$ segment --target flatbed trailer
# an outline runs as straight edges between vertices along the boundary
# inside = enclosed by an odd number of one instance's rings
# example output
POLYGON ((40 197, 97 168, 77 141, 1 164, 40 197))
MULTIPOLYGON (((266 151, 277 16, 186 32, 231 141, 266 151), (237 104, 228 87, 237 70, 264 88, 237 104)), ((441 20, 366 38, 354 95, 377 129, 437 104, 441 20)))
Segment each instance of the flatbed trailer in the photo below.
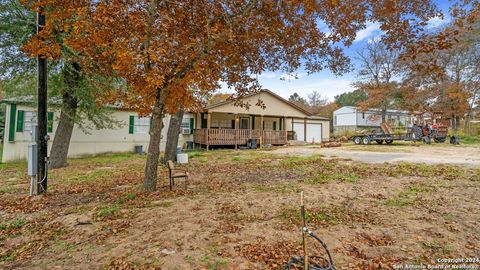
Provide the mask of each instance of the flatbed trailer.
POLYGON ((383 144, 384 142, 387 144, 391 144, 395 141, 410 141, 415 140, 413 134, 414 133, 399 134, 395 134, 375 133, 371 133, 369 134, 358 134, 352 137, 353 142, 356 144, 363 144, 367 145, 374 141, 378 144, 383 144))

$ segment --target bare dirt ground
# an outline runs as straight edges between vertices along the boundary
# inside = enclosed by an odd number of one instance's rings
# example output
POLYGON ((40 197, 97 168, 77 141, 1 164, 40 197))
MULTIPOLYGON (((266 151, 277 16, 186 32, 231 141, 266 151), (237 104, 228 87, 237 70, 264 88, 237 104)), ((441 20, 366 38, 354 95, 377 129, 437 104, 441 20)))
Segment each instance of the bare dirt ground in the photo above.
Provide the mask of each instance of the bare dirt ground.
POLYGON ((474 146, 456 146, 445 144, 435 145, 429 145, 406 143, 397 143, 390 145, 376 145, 375 143, 370 145, 355 145, 352 143, 344 143, 341 147, 329 148, 320 148, 320 146, 280 148, 274 152, 278 154, 295 155, 307 156, 310 155, 323 155, 329 157, 336 157, 350 159, 367 163, 382 163, 387 162, 392 163, 405 162, 435 164, 449 164, 462 165, 472 167, 480 167, 480 147, 474 146))
MULTIPOLYGON (((367 164, 343 159, 325 158, 319 155, 295 156, 280 155, 284 148, 267 151, 215 151, 191 153, 189 168, 192 175, 186 191, 180 179, 174 191, 167 191, 166 170, 162 167, 159 177, 160 191, 152 194, 139 193, 145 158, 132 155, 116 155, 73 160, 68 168, 51 171, 49 195, 31 199, 27 195, 27 181, 24 164, 0 164, 0 171, 2 186, 0 190, 0 268, 5 269, 281 269, 291 255, 301 255, 300 218, 298 208, 300 191, 305 191, 308 225, 327 243, 338 269, 392 269, 395 264, 435 263, 438 258, 458 258, 477 257, 480 253, 480 208, 478 202, 480 195, 480 169, 460 166, 400 163, 396 164, 367 164)), ((320 249, 311 242, 312 253, 320 249)))

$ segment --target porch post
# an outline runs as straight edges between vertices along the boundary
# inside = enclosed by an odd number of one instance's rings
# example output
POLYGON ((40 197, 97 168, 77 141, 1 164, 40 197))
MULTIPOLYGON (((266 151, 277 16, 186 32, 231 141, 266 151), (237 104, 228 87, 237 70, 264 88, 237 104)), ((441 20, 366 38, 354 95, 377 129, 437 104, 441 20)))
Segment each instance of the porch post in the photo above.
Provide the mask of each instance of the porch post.
POLYGON ((306 143, 307 139, 307 120, 308 119, 304 118, 304 140, 306 143))
POLYGON ((263 115, 261 115, 260 118, 260 148, 262 148, 264 136, 264 122, 263 115))
POLYGON ((238 114, 235 114, 235 124, 234 135, 235 149, 237 149, 238 148, 237 143, 237 139, 239 136, 238 137, 239 122, 239 118, 238 114))
POLYGON ((207 123, 206 136, 207 150, 209 150, 209 130, 211 126, 211 113, 209 112, 207 112, 207 123))

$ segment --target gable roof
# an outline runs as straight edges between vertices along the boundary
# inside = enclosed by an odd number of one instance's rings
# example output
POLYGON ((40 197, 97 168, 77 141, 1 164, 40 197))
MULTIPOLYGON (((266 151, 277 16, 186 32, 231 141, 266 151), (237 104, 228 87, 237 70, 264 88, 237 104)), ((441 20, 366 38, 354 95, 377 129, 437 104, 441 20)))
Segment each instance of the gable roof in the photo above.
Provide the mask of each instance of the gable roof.
MULTIPOLYGON (((264 89, 259 92, 250 94, 243 97, 244 98, 246 98, 261 94, 262 93, 267 93, 286 104, 307 115, 307 116, 311 116, 313 114, 312 113, 289 101, 271 91, 267 89, 264 89)), ((232 100, 228 100, 220 102, 219 102, 205 107, 206 110, 214 108, 225 105, 226 104, 233 103, 236 101, 232 100)))

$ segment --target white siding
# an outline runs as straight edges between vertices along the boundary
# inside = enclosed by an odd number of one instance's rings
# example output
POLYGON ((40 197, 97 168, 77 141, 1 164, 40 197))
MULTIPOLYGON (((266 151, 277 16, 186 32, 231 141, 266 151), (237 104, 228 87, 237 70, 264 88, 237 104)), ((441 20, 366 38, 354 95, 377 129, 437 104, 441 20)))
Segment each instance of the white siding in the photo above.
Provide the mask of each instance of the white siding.
MULTIPOLYGON (((137 116, 137 113, 129 111, 121 111, 119 110, 114 112, 112 116, 117 120, 123 122, 122 126, 112 129, 87 129, 88 134, 83 131, 76 124, 73 129, 69 150, 69 157, 74 157, 112 152, 133 152, 135 145, 143 145, 144 152, 148 150, 149 134, 137 134, 139 133, 129 134, 129 119, 131 115, 137 116)), ((3 151, 2 162, 8 162, 18 160, 26 159, 28 144, 32 143, 30 131, 15 132, 15 140, 8 143, 9 118, 10 105, 6 104, 7 114, 5 132, 5 139, 3 145, 3 151)), ((57 128, 60 111, 53 109, 48 110, 54 112, 53 132, 50 133, 49 150, 50 151, 55 132, 57 128)), ((164 151, 166 140, 168 127, 170 116, 164 117, 164 127, 162 130, 162 136, 160 149, 164 151)), ((180 134, 178 145, 181 146, 187 141, 192 141, 194 136, 190 134, 186 135, 180 134)), ((17 115, 19 110, 28 111, 33 111, 37 109, 32 107, 21 105, 17 105, 17 115)), ((192 118, 193 114, 185 114, 184 118, 192 118)))

